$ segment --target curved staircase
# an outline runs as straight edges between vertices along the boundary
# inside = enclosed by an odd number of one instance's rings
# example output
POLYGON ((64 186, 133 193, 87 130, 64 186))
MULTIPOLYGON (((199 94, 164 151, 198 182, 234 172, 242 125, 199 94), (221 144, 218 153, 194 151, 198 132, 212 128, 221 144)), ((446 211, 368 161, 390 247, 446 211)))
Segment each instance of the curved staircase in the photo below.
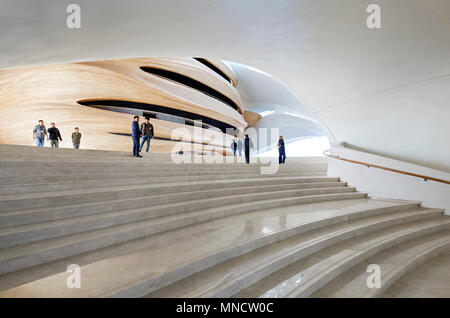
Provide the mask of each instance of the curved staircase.
POLYGON ((422 208, 418 202, 372 199, 350 187, 336 177, 326 176, 327 164, 324 158, 291 159, 274 174, 261 174, 261 163, 174 164, 169 155, 147 154, 140 160, 127 153, 87 150, 56 149, 0 145, 0 297, 366 297, 381 296, 407 272, 450 249, 450 218, 438 209, 422 208), (381 289, 368 289, 365 284, 367 264, 379 264, 382 272, 381 289), (68 275, 67 266, 77 264, 81 270, 81 288, 68 288, 66 283, 68 275))

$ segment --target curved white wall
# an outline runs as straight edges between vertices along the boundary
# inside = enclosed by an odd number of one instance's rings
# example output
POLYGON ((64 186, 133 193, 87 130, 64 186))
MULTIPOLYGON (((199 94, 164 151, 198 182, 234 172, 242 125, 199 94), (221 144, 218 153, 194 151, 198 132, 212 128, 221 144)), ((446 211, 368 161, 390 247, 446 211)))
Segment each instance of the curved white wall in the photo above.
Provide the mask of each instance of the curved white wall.
MULTIPOLYGON (((450 185, 432 180, 427 180, 414 176, 412 176, 377 168, 348 162, 333 158, 328 158, 328 174, 332 176, 338 176, 352 186, 356 187, 358 191, 367 192, 369 196, 384 198, 401 199, 421 202, 422 206, 426 207, 443 209, 447 215, 450 215, 450 185)), ((350 149, 343 144, 331 143, 331 154, 343 158, 352 158, 352 160, 407 172, 442 180, 450 180, 450 174, 441 171, 387 158, 381 156, 350 149)))
POLYGON ((119 0, 77 1, 82 9, 82 29, 70 30, 65 27, 67 1, 45 0, 3 0, 0 12, 0 67, 17 67, 23 65, 143 56, 205 56, 238 62, 261 69, 281 80, 301 99, 306 107, 320 118, 329 137, 375 153, 450 172, 450 149, 447 145, 450 134, 450 0, 379 0, 375 1, 355 0, 286 0, 282 1, 256 0, 213 1, 209 0, 159 0, 153 1, 135 0, 132 4, 119 0), (381 5, 382 28, 375 30, 366 28, 366 6, 373 1, 381 5))
POLYGON ((315 114, 308 110, 296 96, 283 83, 264 72, 249 66, 233 62, 226 62, 236 75, 238 79, 237 89, 240 95, 242 103, 245 109, 259 114, 263 117, 251 127, 257 129, 267 129, 267 142, 261 142, 262 136, 258 136, 258 152, 265 152, 275 147, 278 141, 279 134, 283 136, 286 144, 305 138, 324 136, 324 133, 315 114), (273 128, 278 130, 275 136, 271 136, 273 128))

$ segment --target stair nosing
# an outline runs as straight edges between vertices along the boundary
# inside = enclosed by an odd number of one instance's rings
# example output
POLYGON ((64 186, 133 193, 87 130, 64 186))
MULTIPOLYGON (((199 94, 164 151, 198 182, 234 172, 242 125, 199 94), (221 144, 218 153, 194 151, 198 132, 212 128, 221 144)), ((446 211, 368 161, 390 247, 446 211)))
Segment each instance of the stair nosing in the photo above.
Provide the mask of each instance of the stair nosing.
MULTIPOLYGON (((329 233, 324 234, 323 236, 315 237, 307 241, 299 243, 295 246, 288 247, 284 250, 282 255, 272 255, 262 263, 256 267, 246 269, 243 273, 233 277, 232 281, 224 282, 219 291, 209 289, 195 292, 191 292, 187 295, 181 297, 195 298, 200 297, 217 298, 229 297, 236 293, 235 289, 232 291, 225 290, 231 288, 242 280, 249 279, 250 275, 256 274, 263 269, 270 267, 284 259, 290 259, 290 262, 286 266, 310 255, 318 251, 313 249, 316 245, 320 245, 327 241, 332 243, 328 245, 322 246, 319 250, 333 245, 336 241, 341 242, 347 239, 349 235, 352 236, 365 229, 370 228, 365 234, 379 230, 381 224, 382 228, 389 228, 392 221, 397 223, 407 220, 421 220, 425 218, 431 218, 442 211, 435 209, 428 209, 419 207, 391 212, 385 212, 372 214, 355 219, 358 221, 373 217, 379 217, 383 216, 383 220, 370 220, 369 224, 352 225, 348 228, 338 229, 333 229, 333 235, 331 238, 329 233), (292 259, 293 255, 303 252, 301 257, 292 259), (303 253, 308 249, 312 249, 307 254, 303 253)), ((259 279, 266 277, 277 270, 279 266, 274 269, 272 267, 269 273, 262 277, 258 275, 259 279)), ((324 227, 318 227, 317 229, 313 229, 304 233, 298 234, 301 235, 315 231, 320 231, 324 227)), ((247 286, 243 287, 241 285, 240 290, 244 289, 252 284, 247 282, 247 286)), ((346 220, 335 224, 341 224, 346 225, 346 220)), ((246 258, 246 255, 241 256, 246 258)))
MULTIPOLYGON (((276 195, 276 194, 289 192, 296 195, 283 198, 284 199, 293 198, 322 195, 339 194, 357 193, 354 187, 333 187, 331 188, 313 188, 307 189, 285 190, 265 192, 255 193, 240 195, 233 195, 202 199, 184 201, 180 201, 175 203, 163 204, 150 207, 142 207, 127 209, 122 209, 115 211, 110 211, 87 215, 68 218, 52 221, 48 221, 17 226, 12 227, 0 228, 0 237, 14 233, 20 233, 29 232, 30 228, 19 232, 16 231, 8 233, 8 230, 30 227, 31 228, 37 227, 41 225, 62 225, 76 221, 87 222, 99 218, 119 216, 128 214, 137 213, 176 207, 185 206, 187 202, 191 205, 200 203, 211 202, 222 200, 233 199, 250 196, 255 196, 276 195), (327 190, 332 192, 330 193, 310 194, 302 196, 297 194, 298 192, 305 191, 324 191, 327 190), (348 191, 332 193, 337 189, 344 189, 348 191)), ((271 199, 267 200, 263 200, 249 201, 252 203, 271 201, 276 199, 271 199)), ((126 223, 124 224, 129 224, 137 222, 141 222, 152 218, 126 223)), ((198 210, 198 212, 202 212, 212 209, 210 208, 198 210)), ((176 213, 167 216, 185 214, 183 213, 176 213)), ((226 208, 230 205, 221 206, 217 208, 226 208)), ((239 205, 247 203, 241 202, 239 205)), ((186 213, 193 212, 194 211, 190 211, 186 213)))
MULTIPOLYGON (((4 251, 13 251, 13 255, 9 255, 4 254, 2 258, 0 255, 0 263, 11 259, 15 259, 27 256, 29 252, 24 251, 24 254, 19 255, 17 251, 37 244, 42 245, 44 242, 50 245, 44 248, 42 248, 37 252, 50 251, 56 248, 61 248, 61 245, 55 244, 60 242, 61 239, 72 240, 69 242, 65 242, 64 245, 71 244, 79 244, 88 240, 98 239, 100 237, 110 236, 124 231, 135 230, 145 226, 142 221, 132 222, 134 223, 123 224, 95 230, 72 234, 65 236, 47 239, 36 242, 27 243, 8 248, 0 249, 4 251), (115 233, 107 233, 100 235, 91 236, 100 232, 110 231, 112 229, 115 233), (139 227, 135 227, 131 229, 124 229, 122 228, 134 226, 137 224, 141 225, 139 227)), ((286 198, 282 200, 267 200, 268 203, 278 203, 281 201, 289 201, 288 204, 281 206, 288 206, 297 204, 299 203, 290 203, 291 201, 298 200, 303 200, 313 198, 320 198, 324 196, 332 197, 333 200, 339 200, 339 197, 351 195, 360 198, 364 198, 365 193, 355 192, 350 192, 351 193, 306 196, 299 198, 286 198)), ((255 210, 250 210, 242 213, 246 213, 273 208, 274 207, 262 207, 255 210)), ((165 224, 161 222, 161 218, 154 218, 156 219, 147 220, 147 222, 152 221, 159 220, 160 222, 155 224, 165 224)), ((139 237, 147 237, 162 232, 157 232, 139 237)), ((71 255, 75 255, 93 250, 95 249, 90 249, 71 255)), ((403 203, 395 206, 410 205, 409 203, 403 203)), ((204 213, 209 213, 211 209, 203 210, 204 213)), ((226 207, 221 209, 216 209, 220 211, 226 209, 226 207)), ((310 203, 323 202, 321 201, 314 201, 310 203)), ((254 206, 254 204, 246 204, 249 206, 254 206)), ((182 215, 186 218, 187 213, 182 215)), ((100 248, 110 246, 110 245, 99 247, 100 248)), ((198 212, 189 212, 193 214, 198 212)), ((206 222, 205 220, 200 223, 206 222)), ((120 244, 121 242, 114 244, 120 244)))

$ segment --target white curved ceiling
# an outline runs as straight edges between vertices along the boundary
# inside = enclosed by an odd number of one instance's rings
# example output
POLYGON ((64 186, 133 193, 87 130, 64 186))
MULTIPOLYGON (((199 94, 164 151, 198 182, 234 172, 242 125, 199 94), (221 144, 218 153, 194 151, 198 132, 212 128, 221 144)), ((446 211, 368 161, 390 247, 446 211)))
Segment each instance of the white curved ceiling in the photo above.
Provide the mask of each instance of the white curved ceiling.
POLYGON ((316 121, 316 116, 300 101, 298 97, 281 82, 263 71, 238 63, 226 61, 225 63, 230 67, 239 79, 237 87, 242 101, 245 105, 246 109, 257 112, 279 108, 303 117, 316 121))
MULTIPOLYGON (((258 137, 257 152, 264 152, 269 149, 276 148, 279 136, 283 136, 286 144, 305 138, 315 137, 325 135, 315 114, 310 111, 302 103, 284 84, 263 71, 238 63, 226 61, 226 64, 231 67, 238 79, 237 88, 243 105, 245 109, 261 114, 262 118, 255 124, 251 127, 258 130, 262 128, 267 130, 258 137), (263 135, 267 134, 267 140, 263 141, 263 135), (273 131, 274 127, 279 130, 273 131)), ((289 155, 294 152, 289 151, 289 155)))
POLYGON ((447 143, 450 132, 450 0, 335 0, 244 0, 159 0, 155 1, 83 0, 72 1, 80 5, 82 12, 82 29, 67 29, 66 24, 66 7, 71 1, 47 0, 2 0, 0 14, 0 68, 73 61, 148 56, 202 56, 234 61, 261 69, 283 82, 323 121, 331 138, 374 152, 443 170, 450 171, 450 150, 447 143), (369 3, 377 3, 381 6, 382 29, 366 28, 366 8, 369 3))

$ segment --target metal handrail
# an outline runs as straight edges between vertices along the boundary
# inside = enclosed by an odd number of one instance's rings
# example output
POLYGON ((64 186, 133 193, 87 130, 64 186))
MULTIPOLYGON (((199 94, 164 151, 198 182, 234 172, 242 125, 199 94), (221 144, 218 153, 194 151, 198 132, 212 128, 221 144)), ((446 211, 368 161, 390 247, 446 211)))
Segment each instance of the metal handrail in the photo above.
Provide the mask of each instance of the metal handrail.
POLYGON ((430 180, 446 184, 450 184, 450 181, 448 180, 441 179, 423 175, 413 173, 395 169, 377 165, 372 164, 353 160, 339 157, 339 156, 334 155, 330 154, 330 150, 327 150, 323 152, 325 156, 344 161, 356 164, 363 165, 368 167, 372 167, 397 173, 411 176, 416 177, 423 179, 426 181, 430 180))

